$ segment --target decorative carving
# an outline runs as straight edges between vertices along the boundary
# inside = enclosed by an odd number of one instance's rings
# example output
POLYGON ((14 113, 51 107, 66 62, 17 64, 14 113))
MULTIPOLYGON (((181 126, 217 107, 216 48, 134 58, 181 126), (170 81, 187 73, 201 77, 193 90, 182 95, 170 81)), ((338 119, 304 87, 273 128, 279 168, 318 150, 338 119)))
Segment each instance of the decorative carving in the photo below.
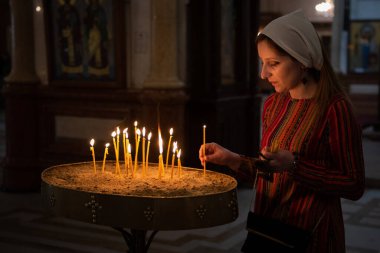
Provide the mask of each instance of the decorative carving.
POLYGON ((207 209, 202 205, 200 205, 196 210, 197 215, 198 213, 199 218, 203 220, 203 219, 205 216, 207 209))
POLYGON ((95 200, 95 196, 93 195, 91 195, 91 200, 83 205, 87 208, 91 208, 92 220, 93 223, 96 223, 97 214, 97 210, 102 208, 102 206, 95 200))
POLYGON ((54 193, 52 193, 49 198, 49 202, 51 207, 54 207, 56 202, 56 199, 54 193))
POLYGON ((234 190, 232 193, 232 197, 229 203, 228 202, 228 206, 232 211, 233 220, 234 218, 235 220, 238 216, 238 206, 236 193, 234 190))
POLYGON ((153 218, 154 214, 154 210, 152 210, 152 209, 149 205, 146 209, 145 211, 144 209, 144 215, 147 220, 147 221, 151 221, 153 218))

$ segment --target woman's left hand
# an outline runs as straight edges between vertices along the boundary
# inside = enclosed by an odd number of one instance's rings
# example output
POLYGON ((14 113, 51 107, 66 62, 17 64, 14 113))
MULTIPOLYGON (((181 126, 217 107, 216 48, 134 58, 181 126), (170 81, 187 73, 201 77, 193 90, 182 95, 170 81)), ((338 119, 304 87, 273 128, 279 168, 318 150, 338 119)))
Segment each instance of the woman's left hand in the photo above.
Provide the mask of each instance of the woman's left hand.
POLYGON ((286 150, 280 149, 275 152, 270 152, 268 147, 264 147, 261 152, 264 157, 268 160, 268 165, 274 169, 275 171, 282 172, 287 169, 291 166, 295 158, 293 154, 288 150, 286 150))

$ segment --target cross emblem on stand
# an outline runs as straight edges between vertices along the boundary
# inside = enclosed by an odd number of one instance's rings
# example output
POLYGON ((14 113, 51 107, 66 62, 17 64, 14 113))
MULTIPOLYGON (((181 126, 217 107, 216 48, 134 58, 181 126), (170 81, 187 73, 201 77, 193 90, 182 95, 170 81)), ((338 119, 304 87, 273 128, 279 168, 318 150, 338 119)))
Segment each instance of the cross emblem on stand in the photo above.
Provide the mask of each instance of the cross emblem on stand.
POLYGON ((87 208, 89 208, 91 209, 92 221, 94 224, 95 222, 96 224, 97 210, 102 208, 102 206, 95 200, 95 196, 93 195, 91 195, 91 200, 83 205, 87 208))

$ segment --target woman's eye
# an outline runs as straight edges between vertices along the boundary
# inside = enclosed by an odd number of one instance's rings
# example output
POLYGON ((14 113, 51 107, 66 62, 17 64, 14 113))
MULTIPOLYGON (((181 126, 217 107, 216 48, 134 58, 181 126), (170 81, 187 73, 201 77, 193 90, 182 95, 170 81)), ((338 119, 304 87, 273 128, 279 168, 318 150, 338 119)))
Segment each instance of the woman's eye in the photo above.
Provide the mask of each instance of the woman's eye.
POLYGON ((271 67, 276 67, 274 66, 278 65, 278 62, 271 62, 267 64, 271 67))

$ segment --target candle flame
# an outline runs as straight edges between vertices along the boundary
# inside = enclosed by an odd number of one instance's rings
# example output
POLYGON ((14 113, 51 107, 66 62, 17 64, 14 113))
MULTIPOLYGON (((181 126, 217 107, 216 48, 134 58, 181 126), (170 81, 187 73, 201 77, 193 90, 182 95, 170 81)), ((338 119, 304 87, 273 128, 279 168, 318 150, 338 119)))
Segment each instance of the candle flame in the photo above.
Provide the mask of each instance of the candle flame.
POLYGON ((163 141, 161 137, 161 133, 159 130, 159 151, 161 155, 163 152, 163 141))
POLYGON ((128 132, 124 133, 126 134, 126 139, 130 138, 128 137, 128 135, 129 137, 128 132))
POLYGON ((114 130, 111 135, 113 137, 115 137, 116 136, 116 132, 114 130))
POLYGON ((135 128, 136 126, 137 128, 138 123, 136 120, 134 123, 135 128))
POLYGON ((173 133, 173 128, 172 129, 171 127, 169 132, 171 136, 173 133))
POLYGON ((145 137, 145 133, 146 131, 145 127, 143 127, 142 132, 142 136, 145 137))
POLYGON ((90 145, 93 146, 94 146, 95 140, 93 139, 90 140, 90 145))
POLYGON ((128 144, 128 153, 131 153, 131 144, 128 144))
POLYGON ((151 131, 148 135, 148 141, 150 141, 152 135, 151 131))
POLYGON ((105 146, 107 149, 110 145, 110 143, 106 143, 105 146))
POLYGON ((140 129, 137 129, 136 132, 136 134, 140 136, 141 134, 141 133, 140 129))
POLYGON ((177 154, 177 158, 180 159, 181 153, 181 149, 179 149, 177 154))
POLYGON ((158 133, 159 147, 159 153, 162 154, 163 150, 163 142, 162 140, 160 127, 158 127, 158 133))
POLYGON ((206 125, 203 125, 203 128, 206 128, 206 125))
POLYGON ((176 151, 177 149, 177 141, 173 142, 173 155, 176 151))
POLYGON ((121 128, 117 127, 117 135, 121 134, 120 133, 120 129, 121 128))
POLYGON ((128 128, 125 128, 123 131, 124 134, 127 134, 128 132, 128 128))

